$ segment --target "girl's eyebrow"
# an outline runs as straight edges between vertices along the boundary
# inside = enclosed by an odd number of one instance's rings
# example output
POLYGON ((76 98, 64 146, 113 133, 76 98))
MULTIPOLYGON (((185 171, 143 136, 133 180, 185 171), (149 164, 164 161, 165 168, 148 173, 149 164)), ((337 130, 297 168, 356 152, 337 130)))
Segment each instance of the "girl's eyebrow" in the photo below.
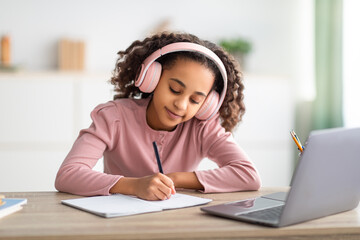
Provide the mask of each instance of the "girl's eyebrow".
MULTIPOLYGON (((171 78, 169 79, 176 82, 184 88, 186 88, 186 86, 183 82, 178 79, 174 78, 171 78)), ((200 95, 206 97, 208 96, 204 93, 199 91, 194 92, 198 95, 200 95)))

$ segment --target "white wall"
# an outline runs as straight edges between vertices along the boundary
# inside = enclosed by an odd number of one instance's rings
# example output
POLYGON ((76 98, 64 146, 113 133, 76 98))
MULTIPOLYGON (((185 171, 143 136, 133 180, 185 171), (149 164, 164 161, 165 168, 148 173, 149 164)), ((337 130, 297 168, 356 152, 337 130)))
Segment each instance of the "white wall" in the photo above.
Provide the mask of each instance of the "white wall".
MULTIPOLYGON (((311 24, 307 17, 311 11, 312 0, 188 0, 178 1, 156 0, 149 1, 89 0, 66 0, 58 1, 36 0, 0 0, 0 34, 10 34, 12 41, 12 59, 14 64, 21 67, 26 72, 13 83, 9 82, 13 77, 0 76, 2 92, 1 101, 6 108, 2 110, 0 141, 0 191, 22 191, 53 190, 53 179, 59 165, 68 151, 80 128, 86 127, 90 119, 88 114, 97 102, 85 102, 89 99, 105 101, 112 98, 104 85, 99 96, 91 99, 106 81, 114 65, 117 51, 125 48, 134 40, 143 38, 164 21, 169 20, 169 29, 189 32, 215 42, 221 39, 241 36, 251 41, 253 45, 253 50, 247 60, 245 79, 247 112, 242 123, 235 133, 236 140, 250 155, 261 173, 264 186, 283 186, 289 184, 292 167, 292 158, 293 144, 288 132, 293 126, 293 113, 297 92, 296 88, 301 85, 301 81, 311 75, 309 70, 311 45, 307 36, 311 38, 311 24), (38 94, 37 86, 58 83, 70 76, 52 73, 48 84, 43 82, 47 77, 42 72, 57 69, 57 41, 63 37, 84 39, 87 45, 85 78, 77 75, 72 81, 79 83, 60 84, 60 88, 50 92, 38 94), (48 137, 45 130, 41 135, 36 135, 36 131, 49 116, 37 117, 21 105, 16 96, 12 96, 7 90, 28 95, 28 107, 35 95, 36 100, 57 97, 58 118, 54 119, 53 126, 72 126, 71 131, 57 131, 59 136, 48 137), (16 118, 21 114, 19 108, 26 110, 25 121, 39 121, 34 129, 24 129, 16 118), (86 80, 87 71, 102 73, 95 76, 96 86, 81 83, 86 80), (82 113, 75 113, 78 107, 72 103, 81 104, 82 113), (28 159, 27 165, 19 165, 20 160, 28 159), (39 80, 34 79, 34 71, 40 73, 39 80), (42 150, 44 142, 51 154, 42 150), (80 100, 74 92, 81 92, 80 100), (20 82, 33 79, 25 85, 20 82), (31 159, 36 159, 37 165, 32 164, 31 159), (23 141, 20 145, 12 141, 23 141), (63 108, 72 105, 71 110, 63 108), (106 79, 97 79, 106 75, 106 79), (32 183, 26 180, 35 179, 32 183), (72 116, 70 120, 65 116, 72 116)), ((208 163, 201 168, 212 167, 208 163)), ((40 106, 35 112, 41 112, 40 106)))
POLYGON ((225 37, 243 36, 253 42, 253 51, 249 59, 248 70, 260 73, 283 75, 291 75, 293 70, 296 59, 297 19, 300 0, 188 0, 177 1, 159 0, 122 1, 118 0, 63 0, 59 1, 37 0, 0 0, 0 34, 10 33, 13 43, 13 62, 29 69, 41 70, 55 68, 57 64, 56 44, 60 37, 69 37, 85 39, 87 44, 87 69, 109 71, 113 69, 117 51, 126 48, 132 41, 145 36, 163 21, 168 19, 170 29, 185 31, 196 34, 200 37, 215 41, 225 37))

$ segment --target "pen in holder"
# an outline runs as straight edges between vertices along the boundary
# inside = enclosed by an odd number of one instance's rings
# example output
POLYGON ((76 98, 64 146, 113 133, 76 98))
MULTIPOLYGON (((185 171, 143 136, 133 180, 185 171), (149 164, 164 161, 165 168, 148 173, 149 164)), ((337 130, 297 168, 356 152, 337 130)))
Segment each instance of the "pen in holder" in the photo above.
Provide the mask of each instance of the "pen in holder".
POLYGON ((303 152, 304 148, 299 139, 293 129, 291 132, 290 130, 290 133, 292 137, 300 152, 300 154, 303 152))

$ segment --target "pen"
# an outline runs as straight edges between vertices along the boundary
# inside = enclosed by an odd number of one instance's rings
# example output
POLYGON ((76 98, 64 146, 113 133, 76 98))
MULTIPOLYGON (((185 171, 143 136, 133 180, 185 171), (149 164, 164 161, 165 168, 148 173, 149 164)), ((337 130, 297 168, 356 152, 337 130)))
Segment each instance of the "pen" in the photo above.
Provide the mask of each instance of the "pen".
POLYGON ((299 152, 303 152, 304 148, 301 143, 299 139, 293 129, 291 132, 290 130, 290 133, 295 143, 298 147, 298 149, 301 151, 299 152))
POLYGON ((157 162, 159 170, 159 172, 163 174, 162 164, 161 163, 158 151, 157 145, 155 141, 153 142, 153 146, 157 162))
MULTIPOLYGON (((160 157, 158 151, 157 145, 155 141, 153 142, 153 146, 156 158, 159 171, 162 174, 164 174, 162 167, 161 160, 160 162, 160 157)), ((171 193, 174 194, 176 193, 175 187, 173 185, 171 188, 171 193)))

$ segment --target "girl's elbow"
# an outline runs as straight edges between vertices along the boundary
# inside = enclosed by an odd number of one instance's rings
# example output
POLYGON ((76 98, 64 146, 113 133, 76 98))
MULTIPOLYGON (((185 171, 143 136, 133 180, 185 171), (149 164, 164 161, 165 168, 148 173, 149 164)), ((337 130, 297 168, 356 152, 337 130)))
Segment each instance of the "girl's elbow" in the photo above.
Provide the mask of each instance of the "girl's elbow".
POLYGON ((56 190, 58 190, 60 192, 64 192, 65 190, 66 182, 65 182, 67 178, 66 174, 63 173, 65 172, 60 169, 57 174, 55 180, 54 185, 56 190))
POLYGON ((260 176, 258 174, 254 174, 256 175, 252 176, 252 178, 250 182, 249 183, 249 189, 247 190, 254 190, 256 191, 260 189, 262 184, 260 176))
POLYGON ((253 186, 253 190, 259 190, 261 187, 261 182, 260 177, 258 180, 254 182, 253 186))
POLYGON ((62 183, 61 178, 58 173, 57 176, 56 176, 54 185, 56 190, 61 191, 62 191, 62 183))

